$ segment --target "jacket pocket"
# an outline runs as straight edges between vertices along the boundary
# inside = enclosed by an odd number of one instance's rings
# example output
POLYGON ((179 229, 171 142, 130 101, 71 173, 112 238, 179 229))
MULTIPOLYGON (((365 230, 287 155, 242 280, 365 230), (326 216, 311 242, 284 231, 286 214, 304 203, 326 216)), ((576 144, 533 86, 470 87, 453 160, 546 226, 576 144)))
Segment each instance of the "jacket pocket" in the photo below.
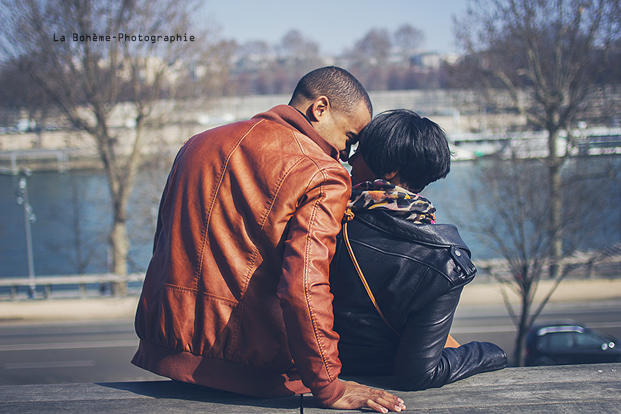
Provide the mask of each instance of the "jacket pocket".
POLYGON ((225 328, 229 321, 233 309, 236 303, 231 301, 202 294, 194 290, 171 285, 164 285, 162 295, 159 326, 160 326, 160 341, 167 346, 174 349, 190 352, 197 355, 203 354, 212 348, 218 336, 225 328))

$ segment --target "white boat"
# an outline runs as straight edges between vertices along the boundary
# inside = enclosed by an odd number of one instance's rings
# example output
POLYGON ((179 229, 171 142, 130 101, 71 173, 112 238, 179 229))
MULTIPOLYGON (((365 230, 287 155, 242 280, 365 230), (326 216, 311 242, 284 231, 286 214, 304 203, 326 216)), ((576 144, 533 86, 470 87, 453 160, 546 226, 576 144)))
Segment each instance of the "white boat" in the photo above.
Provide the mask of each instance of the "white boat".
MULTIPOLYGON (((449 135, 449 141, 456 160, 469 159, 491 155, 499 155, 503 158, 510 158, 513 154, 519 158, 545 158, 548 154, 548 131, 527 131, 525 132, 486 133, 457 133, 449 135)), ((568 144, 568 136, 567 131, 561 131, 557 139, 557 155, 562 156, 568 151, 570 156, 587 155, 621 154, 621 128, 593 127, 572 130, 571 143, 568 144)))

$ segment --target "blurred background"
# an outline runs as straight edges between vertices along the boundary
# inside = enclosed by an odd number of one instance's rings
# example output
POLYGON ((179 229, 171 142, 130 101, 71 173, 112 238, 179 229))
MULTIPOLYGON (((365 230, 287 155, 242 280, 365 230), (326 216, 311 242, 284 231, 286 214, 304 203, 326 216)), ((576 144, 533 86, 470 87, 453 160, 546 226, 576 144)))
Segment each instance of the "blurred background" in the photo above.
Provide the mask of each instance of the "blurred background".
MULTIPOLYGON (((343 67, 356 76, 368 90, 376 113, 393 108, 410 108, 440 124, 446 132, 454 155, 450 176, 429 186, 423 193, 438 208, 438 222, 457 224, 479 270, 475 284, 493 285, 500 297, 491 316, 502 319, 502 339, 515 364, 524 364, 527 332, 562 285, 572 282, 620 281, 621 269, 621 13, 618 1, 442 0, 437 2, 397 0, 382 1, 350 0, 302 2, 284 0, 208 2, 157 0, 107 1, 0 0, 0 301, 11 302, 34 299, 138 296, 150 255, 160 194, 174 156, 187 138, 208 128, 243 119, 288 101, 299 78, 311 70, 328 64, 343 67)), ((621 325, 618 316, 620 293, 606 284, 607 311, 581 320, 619 337, 621 325)), ((464 338, 480 339, 483 332, 461 326, 464 338)), ((583 308, 548 316, 585 315, 583 308)), ((126 322, 120 330, 134 340, 126 322)))

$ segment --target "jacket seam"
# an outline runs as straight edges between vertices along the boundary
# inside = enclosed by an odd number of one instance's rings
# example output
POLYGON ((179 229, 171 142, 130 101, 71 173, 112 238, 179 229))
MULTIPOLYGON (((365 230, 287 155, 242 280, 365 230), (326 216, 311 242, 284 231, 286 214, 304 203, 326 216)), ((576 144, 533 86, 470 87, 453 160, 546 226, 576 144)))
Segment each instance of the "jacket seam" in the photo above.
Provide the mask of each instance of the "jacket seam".
POLYGON ((208 359, 219 360, 238 365, 246 367, 257 368, 263 370, 270 371, 276 373, 282 373, 281 370, 278 370, 264 366, 258 366, 251 363, 237 360, 229 359, 212 355, 197 353, 187 349, 169 348, 168 346, 160 344, 149 339, 138 338, 143 342, 162 348, 169 350, 177 351, 186 353, 191 354, 198 357, 208 359))
POLYGON ((300 149, 301 153, 305 156, 307 156, 307 155, 303 147, 300 142, 299 138, 296 133, 295 131, 291 131, 294 139, 296 143, 300 149))
MULTIPOLYGON (((403 326, 407 325, 407 315, 404 315, 404 313, 407 313, 406 310, 413 301, 413 298, 423 280, 429 275, 433 268, 427 265, 424 272, 419 279, 417 284, 415 288, 411 290, 411 291, 406 300, 404 300, 398 312, 399 316, 399 321, 403 321, 403 326)), ((452 288, 452 282, 451 285, 451 290, 452 288)))
MULTIPOLYGON (((395 253, 383 250, 375 246, 362 242, 358 240, 350 240, 350 243, 355 244, 369 248, 385 255, 402 258, 422 265, 427 268, 432 270, 441 275, 451 284, 451 286, 455 283, 446 273, 430 264, 419 260, 413 257, 407 255, 395 253)), ((450 246, 436 246, 443 248, 450 248, 450 246)), ((449 259, 453 260, 452 258, 449 259)))
MULTIPOLYGON (((261 240, 264 238, 264 226, 277 198, 281 188, 286 179, 295 168, 299 165, 303 158, 301 158, 288 169, 285 172, 278 182, 272 195, 268 200, 268 205, 260 220, 261 240)), ((252 277, 252 270, 259 250, 256 246, 253 250, 251 257, 248 264, 246 274, 244 278, 243 288, 241 292, 240 302, 240 314, 243 314, 244 303, 242 298, 245 296, 248 286, 252 277)), ((236 348, 239 337, 239 332, 241 328, 241 324, 237 324, 237 327, 231 339, 230 354, 232 356, 236 348)))
POLYGON ((332 375, 330 366, 325 355, 325 347, 321 338, 318 332, 316 318, 312 305, 310 302, 308 293, 308 276, 310 271, 307 260, 310 254, 311 242, 310 244, 311 233, 310 229, 312 229, 316 220, 316 214, 320 201, 325 198, 325 193, 326 171, 332 166, 320 166, 316 160, 306 154, 298 136, 292 131, 297 144, 307 160, 308 160, 317 168, 317 172, 308 180, 304 193, 307 194, 313 180, 319 173, 322 177, 322 181, 320 185, 320 195, 319 199, 315 201, 309 225, 306 241, 304 271, 304 292, 308 310, 311 320, 313 328, 313 333, 315 337, 323 364, 330 383, 336 378, 332 375))
MULTIPOLYGON (((318 332, 316 318, 312 305, 309 299, 308 290, 308 277, 310 270, 307 261, 310 254, 310 249, 311 245, 310 241, 311 235, 311 231, 307 232, 305 255, 304 286, 305 298, 312 323, 313 331, 327 375, 330 383, 334 380, 331 370, 325 355, 325 347, 321 338, 318 332)), ((322 173, 323 181, 320 187, 320 198, 315 201, 311 218, 309 225, 309 230, 312 229, 316 219, 316 213, 319 203, 325 196, 325 192, 324 185, 326 180, 326 176, 324 170, 319 170, 318 173, 322 173)), ((309 185, 312 180, 311 178, 309 185)))
POLYGON ((198 290, 181 286, 174 285, 169 283, 162 283, 162 289, 178 291, 186 292, 195 294, 199 294, 209 298, 228 303, 232 306, 237 306, 240 302, 233 300, 204 292, 199 292, 198 290))
POLYGON ((210 224, 211 216, 216 200, 216 196, 222 184, 224 177, 224 173, 228 167, 230 159, 235 151, 241 143, 253 129, 264 120, 259 120, 259 121, 250 126, 246 132, 242 134, 231 150, 229 152, 220 170, 216 185, 211 195, 211 199, 210 204, 206 213, 206 220, 203 224, 201 235, 201 246, 198 261, 198 265, 194 274, 195 280, 195 287, 198 292, 199 279, 202 272, 205 249, 208 229, 210 224))

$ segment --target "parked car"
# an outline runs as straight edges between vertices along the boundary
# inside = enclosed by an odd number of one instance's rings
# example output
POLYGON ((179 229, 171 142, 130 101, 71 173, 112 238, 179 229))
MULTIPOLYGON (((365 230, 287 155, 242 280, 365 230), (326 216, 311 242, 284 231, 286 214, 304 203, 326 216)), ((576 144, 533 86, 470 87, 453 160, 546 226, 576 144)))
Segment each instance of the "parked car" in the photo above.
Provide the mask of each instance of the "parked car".
POLYGON ((544 365, 579 364, 621 362, 621 341, 606 334, 575 323, 561 323, 540 324, 532 327, 527 335, 526 344, 526 355, 525 362, 527 366, 544 365))

